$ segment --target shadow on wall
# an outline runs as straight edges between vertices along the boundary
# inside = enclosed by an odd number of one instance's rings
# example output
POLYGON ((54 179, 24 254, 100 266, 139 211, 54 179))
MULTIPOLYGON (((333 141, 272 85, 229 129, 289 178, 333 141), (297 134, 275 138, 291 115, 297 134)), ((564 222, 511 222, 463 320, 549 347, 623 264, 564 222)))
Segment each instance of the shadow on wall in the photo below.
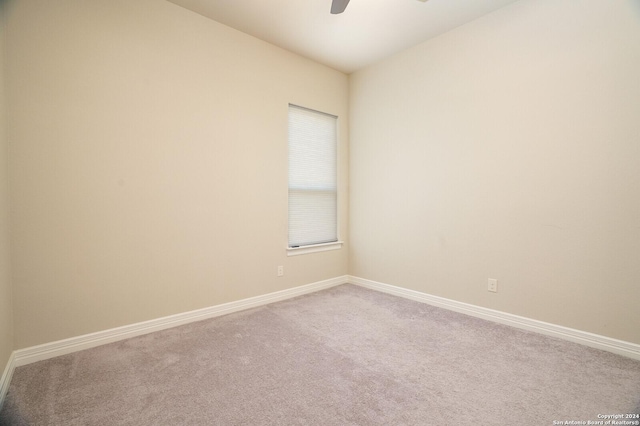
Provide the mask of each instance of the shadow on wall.
MULTIPOLYGON (((640 1, 638 0, 627 0, 632 3, 632 7, 634 10, 636 14, 636 16, 640 21, 640 1)), ((1 1, 3 0, 0 0, 1 1)))
MULTIPOLYGON (((14 2, 16 0, 0 0, 0 22, 4 28, 4 25, 5 27, 7 21, 7 17, 9 13, 10 8, 14 2)), ((3 34, 3 38, 4 40, 4 36, 3 34)))

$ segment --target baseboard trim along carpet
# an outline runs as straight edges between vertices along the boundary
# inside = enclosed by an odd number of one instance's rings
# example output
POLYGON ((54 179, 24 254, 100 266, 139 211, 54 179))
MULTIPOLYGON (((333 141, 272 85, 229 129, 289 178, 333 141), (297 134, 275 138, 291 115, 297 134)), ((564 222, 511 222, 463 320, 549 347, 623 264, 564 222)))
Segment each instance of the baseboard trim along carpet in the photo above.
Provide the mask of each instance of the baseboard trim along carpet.
POLYGON ((10 356, 5 369, 0 379, 0 410, 2 410, 3 404, 7 393, 9 389, 9 387, 15 366, 15 350, 10 356))
POLYGON ((15 367, 16 367, 117 341, 137 336, 219 316, 264 305, 347 283, 347 276, 340 276, 334 278, 271 293, 191 311, 102 331, 22 349, 15 351, 15 367))
POLYGON ((354 276, 345 275, 289 289, 227 303, 89 334, 22 349, 13 352, 0 380, 0 409, 4 401, 15 368, 24 365, 117 341, 194 322, 264 305, 348 283, 409 299, 502 324, 550 336, 640 360, 640 345, 536 320, 411 290, 354 276))
POLYGON ((625 356, 633 359, 640 360, 640 345, 595 334, 507 313, 432 295, 400 287, 353 276, 348 276, 349 283, 435 306, 517 328, 535 332, 625 356))

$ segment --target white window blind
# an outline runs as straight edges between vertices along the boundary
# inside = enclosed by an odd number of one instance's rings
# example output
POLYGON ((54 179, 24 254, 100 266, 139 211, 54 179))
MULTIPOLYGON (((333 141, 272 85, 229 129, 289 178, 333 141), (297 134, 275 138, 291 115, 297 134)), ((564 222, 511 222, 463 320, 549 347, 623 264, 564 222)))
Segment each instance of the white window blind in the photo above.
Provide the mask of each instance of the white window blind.
POLYGON ((337 117, 290 104, 289 109, 289 213, 289 247, 299 247, 337 241, 337 117))

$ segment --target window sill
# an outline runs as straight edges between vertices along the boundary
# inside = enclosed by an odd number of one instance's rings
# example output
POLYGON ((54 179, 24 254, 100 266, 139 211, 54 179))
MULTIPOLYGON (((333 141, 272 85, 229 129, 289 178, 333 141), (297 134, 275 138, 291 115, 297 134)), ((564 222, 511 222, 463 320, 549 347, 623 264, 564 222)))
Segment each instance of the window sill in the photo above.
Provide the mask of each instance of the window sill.
POLYGON ((343 241, 337 241, 335 242, 327 243, 311 245, 304 246, 298 247, 287 247, 287 256, 294 256, 325 251, 341 249, 343 244, 343 241))

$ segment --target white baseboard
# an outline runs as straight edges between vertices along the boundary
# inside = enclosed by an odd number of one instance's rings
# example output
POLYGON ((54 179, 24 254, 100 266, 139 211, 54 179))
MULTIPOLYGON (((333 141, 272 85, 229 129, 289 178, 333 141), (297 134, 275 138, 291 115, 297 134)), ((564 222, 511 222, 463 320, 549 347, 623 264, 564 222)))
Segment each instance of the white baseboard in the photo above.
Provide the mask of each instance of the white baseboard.
POLYGON ((284 300, 347 283, 347 276, 345 275, 289 289, 187 312, 164 317, 80 336, 17 350, 12 353, 0 381, 0 409, 2 408, 15 368, 39 361, 118 341, 141 335, 211 318, 284 300))
POLYGON ((39 361, 165 329, 264 305, 348 283, 383 292, 495 322, 555 337, 640 360, 640 345, 586 332, 506 313, 387 284, 352 276, 345 275, 289 289, 161 318, 35 346, 14 351, 11 355, 0 380, 0 410, 4 402, 14 370, 17 367, 39 361))
POLYGON ((15 352, 12 352, 2 375, 0 378, 0 410, 2 410, 3 404, 6 396, 9 389, 9 385, 15 368, 15 352))
POLYGON ((348 282, 353 284, 435 306, 502 324, 554 337, 621 355, 635 359, 640 360, 640 345, 595 334, 532 319, 465 303, 391 285, 353 276, 348 276, 348 282))
POLYGON ((16 367, 86 349, 173 327, 256 307, 310 293, 342 284, 347 283, 347 276, 341 276, 289 289, 200 309, 115 328, 44 344, 14 351, 15 358, 14 365, 16 367))

